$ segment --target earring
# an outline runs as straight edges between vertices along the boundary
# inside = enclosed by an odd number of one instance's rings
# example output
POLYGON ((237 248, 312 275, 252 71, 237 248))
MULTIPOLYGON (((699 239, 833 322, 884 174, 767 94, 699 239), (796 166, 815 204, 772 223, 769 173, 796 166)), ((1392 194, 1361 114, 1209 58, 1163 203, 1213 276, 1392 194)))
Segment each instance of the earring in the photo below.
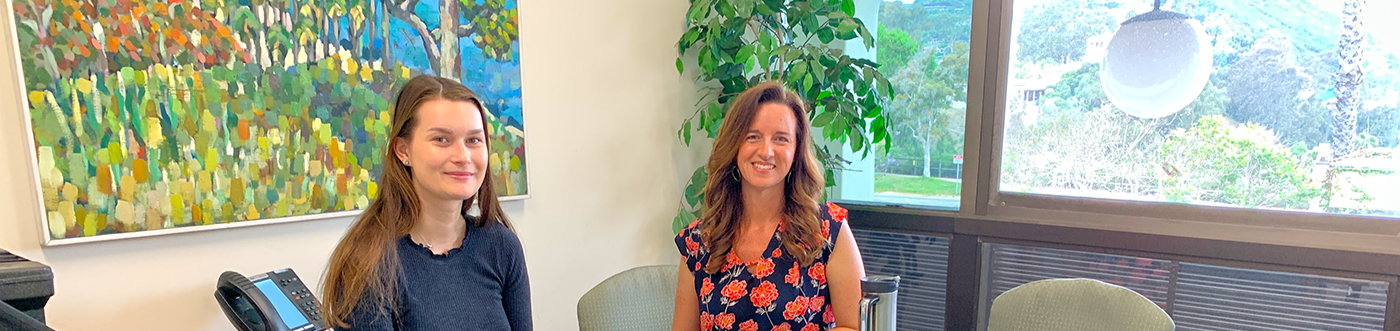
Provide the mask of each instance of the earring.
POLYGON ((737 166, 735 166, 734 168, 733 166, 731 173, 732 177, 736 182, 740 182, 742 181, 740 177, 739 176, 739 170, 737 166))
POLYGON ((405 167, 411 166, 408 160, 401 160, 401 161, 405 167))

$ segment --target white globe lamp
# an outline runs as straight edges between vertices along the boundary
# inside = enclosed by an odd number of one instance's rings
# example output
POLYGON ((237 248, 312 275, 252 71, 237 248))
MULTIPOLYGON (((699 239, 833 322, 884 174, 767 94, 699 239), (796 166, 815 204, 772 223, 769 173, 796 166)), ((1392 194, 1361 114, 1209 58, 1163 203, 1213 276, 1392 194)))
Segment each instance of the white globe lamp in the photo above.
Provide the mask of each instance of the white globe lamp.
POLYGON ((1160 10, 1160 0, 1156 1, 1153 11, 1136 16, 1122 23, 1111 39, 1106 49, 1100 73, 1102 86, 1109 101, 1118 108, 1135 117, 1151 119, 1170 115, 1181 110, 1195 100, 1207 83, 1212 65, 1212 54, 1210 42, 1199 22, 1183 14, 1160 10))

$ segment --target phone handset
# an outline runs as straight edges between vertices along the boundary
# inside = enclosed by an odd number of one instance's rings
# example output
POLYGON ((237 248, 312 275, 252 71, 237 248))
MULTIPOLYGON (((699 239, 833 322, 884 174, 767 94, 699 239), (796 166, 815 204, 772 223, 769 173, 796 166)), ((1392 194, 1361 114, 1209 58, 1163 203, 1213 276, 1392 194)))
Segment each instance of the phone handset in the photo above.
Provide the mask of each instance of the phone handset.
POLYGON ((237 272, 227 271, 221 274, 214 294, 225 314, 239 331, 302 331, 323 330, 327 328, 319 312, 319 303, 291 269, 280 269, 271 272, 245 277, 237 272))

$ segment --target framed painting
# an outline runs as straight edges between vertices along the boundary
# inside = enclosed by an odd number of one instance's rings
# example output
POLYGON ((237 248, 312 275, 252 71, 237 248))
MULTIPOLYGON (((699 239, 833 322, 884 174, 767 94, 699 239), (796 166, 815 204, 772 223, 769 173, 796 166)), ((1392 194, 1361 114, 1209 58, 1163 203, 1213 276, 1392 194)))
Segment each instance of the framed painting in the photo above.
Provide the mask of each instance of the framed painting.
POLYGON ((374 198, 397 88, 414 75, 427 74, 458 79, 482 96, 491 129, 489 160, 503 201, 528 197, 527 164, 521 90, 516 0, 9 0, 8 12, 20 70, 36 180, 46 245, 72 243, 354 215, 374 198))

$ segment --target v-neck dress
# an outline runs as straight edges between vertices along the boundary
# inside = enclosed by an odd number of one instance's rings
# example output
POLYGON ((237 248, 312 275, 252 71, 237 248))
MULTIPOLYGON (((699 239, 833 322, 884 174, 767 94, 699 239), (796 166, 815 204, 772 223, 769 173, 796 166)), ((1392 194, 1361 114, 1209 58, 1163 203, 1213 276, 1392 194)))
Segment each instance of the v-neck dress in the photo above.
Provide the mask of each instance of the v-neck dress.
MULTIPOLYGON (((719 272, 712 274, 703 270, 711 254, 701 238, 698 221, 690 223, 674 240, 695 280, 694 286, 699 300, 700 314, 700 331, 731 330, 752 331, 761 330, 808 331, 827 330, 835 327, 835 317, 830 304, 825 267, 830 257, 835 240, 846 220, 847 210, 829 202, 821 206, 820 225, 824 243, 819 254, 812 264, 804 267, 790 254, 783 251, 780 231, 775 232, 763 254, 763 258, 752 261, 742 261, 732 250, 726 257, 726 263, 719 272)), ((785 224, 779 223, 780 230, 785 224)))

